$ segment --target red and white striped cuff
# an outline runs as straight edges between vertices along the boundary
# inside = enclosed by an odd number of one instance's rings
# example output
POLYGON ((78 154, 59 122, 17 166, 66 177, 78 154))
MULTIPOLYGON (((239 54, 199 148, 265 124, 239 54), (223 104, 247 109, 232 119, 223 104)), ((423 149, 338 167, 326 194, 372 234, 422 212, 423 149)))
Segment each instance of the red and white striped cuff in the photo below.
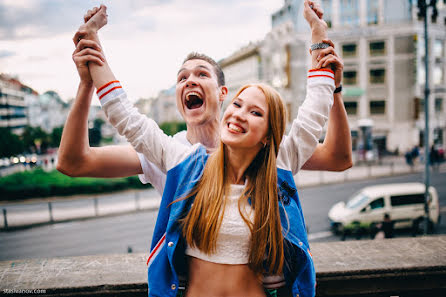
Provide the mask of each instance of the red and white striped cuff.
POLYGON ((323 68, 325 69, 312 69, 308 71, 308 80, 312 82, 319 82, 323 83, 334 84, 334 73, 331 69, 327 69, 323 68))
POLYGON ((115 98, 124 92, 121 85, 119 81, 115 80, 117 81, 113 81, 109 82, 101 87, 97 90, 97 95, 100 101, 101 105, 103 105, 108 101, 111 99, 115 98))

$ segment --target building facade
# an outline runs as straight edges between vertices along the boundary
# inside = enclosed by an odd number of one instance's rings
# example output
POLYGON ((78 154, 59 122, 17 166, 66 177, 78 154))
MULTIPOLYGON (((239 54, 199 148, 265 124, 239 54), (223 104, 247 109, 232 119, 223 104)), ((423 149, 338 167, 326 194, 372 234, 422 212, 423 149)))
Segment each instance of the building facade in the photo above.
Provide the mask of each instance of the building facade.
POLYGON ((12 133, 21 134, 28 123, 27 108, 26 101, 38 98, 38 93, 29 87, 23 84, 19 80, 0 73, 0 127, 10 129, 12 133))
MULTIPOLYGON (((344 61, 343 96, 348 115, 355 148, 371 150, 404 152, 416 145, 423 146, 424 121, 424 85, 425 79, 424 62, 425 56, 423 22, 417 19, 417 8, 416 1, 406 0, 323 0, 324 18, 329 26, 328 37, 334 41, 337 52, 342 56, 344 61)), ((311 58, 307 51, 311 44, 309 28, 303 17, 303 0, 285 0, 282 8, 272 15, 272 29, 261 42, 257 43, 258 63, 251 69, 257 69, 258 76, 251 75, 251 78, 269 83, 280 91, 286 102, 290 115, 290 119, 294 118, 305 94, 306 70, 310 68, 311 58)), ((431 143, 445 146, 446 128, 446 60, 445 56, 446 38, 446 7, 442 0, 437 2, 438 16, 434 24, 431 19, 429 10, 429 83, 430 137, 431 143)), ((223 69, 242 67, 243 60, 234 60, 231 66, 223 64, 223 69)))

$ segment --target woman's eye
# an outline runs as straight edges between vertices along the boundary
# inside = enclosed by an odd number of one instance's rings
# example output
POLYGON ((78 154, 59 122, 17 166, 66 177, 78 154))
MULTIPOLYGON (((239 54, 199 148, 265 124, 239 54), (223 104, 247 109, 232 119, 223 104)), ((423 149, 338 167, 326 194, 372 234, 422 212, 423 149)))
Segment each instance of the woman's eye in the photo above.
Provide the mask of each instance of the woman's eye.
POLYGON ((256 111, 252 111, 252 115, 253 113, 256 117, 257 116, 261 117, 262 115, 260 112, 256 111))
POLYGON ((237 106, 235 107, 240 107, 240 104, 236 102, 233 102, 233 105, 237 106))
POLYGON ((180 77, 178 78, 178 82, 182 81, 186 79, 185 76, 180 77))

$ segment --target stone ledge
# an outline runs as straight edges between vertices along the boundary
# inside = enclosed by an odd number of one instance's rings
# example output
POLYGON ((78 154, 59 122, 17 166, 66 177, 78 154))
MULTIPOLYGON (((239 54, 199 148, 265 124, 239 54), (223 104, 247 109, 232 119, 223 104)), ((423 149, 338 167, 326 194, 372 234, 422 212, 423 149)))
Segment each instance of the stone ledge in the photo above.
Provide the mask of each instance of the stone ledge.
MULTIPOLYGON (((446 296, 446 235, 414 238, 402 238, 377 241, 355 241, 320 243, 311 244, 317 273, 317 296, 329 296, 333 297, 348 296, 446 296)), ((0 294, 3 295, 5 289, 45 289, 46 293, 37 296, 147 296, 147 281, 146 264, 147 254, 124 254, 122 255, 103 255, 62 258, 21 260, 0 262, 0 294)), ((10 296, 20 296, 12 294, 4 294, 10 296)))

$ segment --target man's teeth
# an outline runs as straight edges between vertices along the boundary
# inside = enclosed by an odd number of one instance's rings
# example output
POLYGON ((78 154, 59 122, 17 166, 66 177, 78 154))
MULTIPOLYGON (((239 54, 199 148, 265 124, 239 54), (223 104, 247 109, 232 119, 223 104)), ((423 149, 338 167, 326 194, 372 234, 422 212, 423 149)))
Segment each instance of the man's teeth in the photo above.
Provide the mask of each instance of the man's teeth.
POLYGON ((228 127, 229 129, 234 131, 237 132, 243 133, 244 131, 243 129, 237 126, 232 124, 233 123, 229 123, 228 127))
POLYGON ((201 99, 201 98, 200 94, 199 94, 195 92, 191 92, 186 95, 186 100, 188 100, 188 102, 191 98, 191 96, 195 96, 200 99, 201 99))

